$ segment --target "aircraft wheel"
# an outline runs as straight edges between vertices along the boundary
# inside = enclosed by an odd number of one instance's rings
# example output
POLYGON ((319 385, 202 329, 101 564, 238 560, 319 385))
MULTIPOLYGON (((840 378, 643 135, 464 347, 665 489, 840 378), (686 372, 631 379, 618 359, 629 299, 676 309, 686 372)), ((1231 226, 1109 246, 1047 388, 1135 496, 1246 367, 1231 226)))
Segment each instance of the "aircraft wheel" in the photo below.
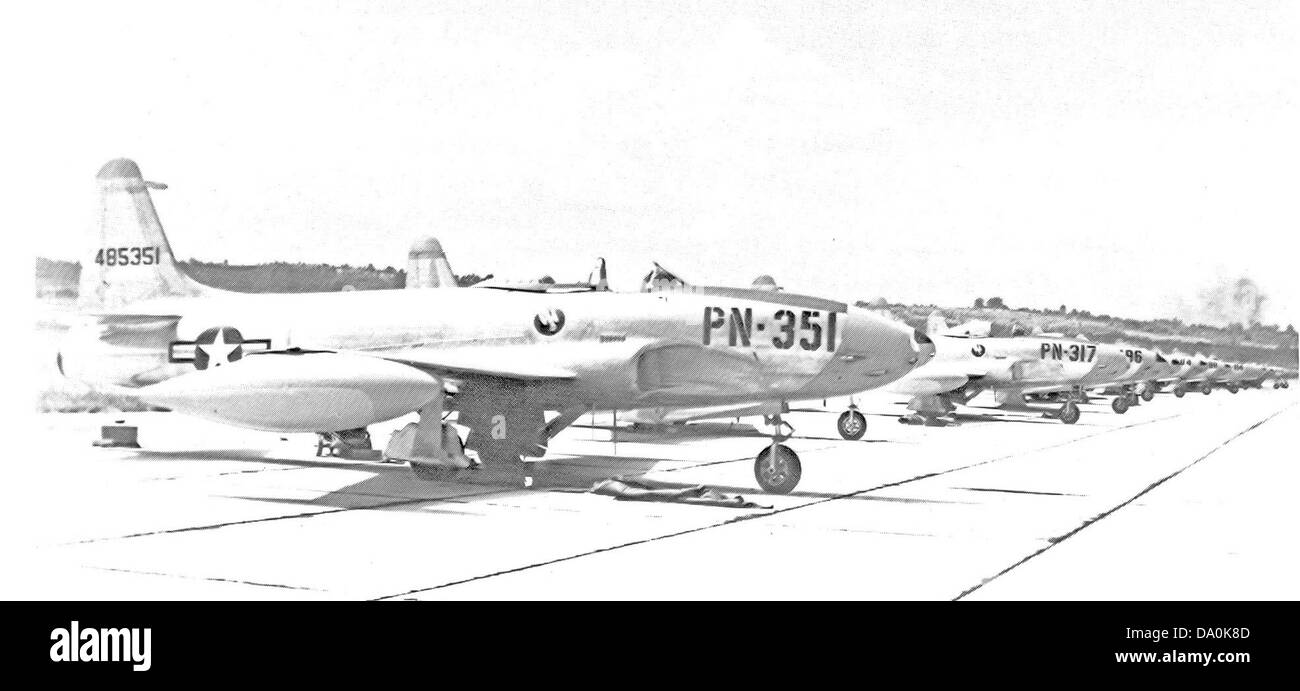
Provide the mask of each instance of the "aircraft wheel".
POLYGON ((846 440, 856 440, 860 439, 865 435, 867 424, 865 416, 856 409, 848 409, 838 419, 837 424, 837 428, 841 437, 846 440))
POLYGON ((1176 387, 1174 391, 1174 395, 1178 398, 1182 398, 1186 392, 1185 388, 1181 387, 1176 387))
POLYGON ((796 487, 801 477, 801 465, 797 454, 783 444, 765 446, 755 459, 754 471, 757 482, 765 492, 773 494, 788 494, 796 487), (775 457, 772 456, 775 449, 775 457))
POLYGON ((1232 394, 1238 393, 1239 389, 1238 385, 1232 384, 1227 387, 1229 392, 1232 394))
POLYGON ((1079 419, 1080 415, 1080 411, 1077 405, 1073 402, 1067 402, 1061 409, 1059 413, 1059 419, 1065 424, 1075 424, 1079 419))
POLYGON ((1153 389, 1148 387, 1144 389, 1140 395, 1141 399, 1146 402, 1151 402, 1154 398, 1154 393, 1153 389))
POLYGON ((1113 411, 1117 414, 1122 414, 1126 413, 1130 406, 1130 403, 1126 395, 1113 398, 1111 406, 1113 411))
POLYGON ((1200 391, 1204 395, 1210 395, 1212 388, 1208 383, 1201 385, 1200 391))

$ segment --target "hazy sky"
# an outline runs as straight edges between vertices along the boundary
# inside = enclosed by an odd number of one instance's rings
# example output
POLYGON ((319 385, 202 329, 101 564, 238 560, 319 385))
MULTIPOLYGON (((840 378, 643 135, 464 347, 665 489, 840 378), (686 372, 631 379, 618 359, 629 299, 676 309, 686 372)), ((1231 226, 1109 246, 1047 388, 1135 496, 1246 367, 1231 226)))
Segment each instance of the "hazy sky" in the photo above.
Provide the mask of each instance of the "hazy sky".
POLYGON ((632 289, 654 259, 695 281, 746 284, 758 273, 772 273, 787 289, 828 295, 967 305, 976 296, 1001 295, 1013 306, 1072 306, 1138 317, 1175 315, 1210 282, 1249 275, 1269 297, 1264 320, 1300 323, 1295 274, 1300 48, 1296 2, 1095 2, 589 3, 569 2, 139 3, 119 1, 89 4, 27 3, 4 11, 10 131, 17 157, 6 167, 6 228, 27 230, 36 254, 71 259, 95 211, 94 173, 106 160, 125 155, 172 189, 154 196, 178 255, 238 263, 281 260, 403 266, 409 242, 426 233, 440 238, 456 271, 581 279, 597 254, 608 257, 614 287, 632 289))

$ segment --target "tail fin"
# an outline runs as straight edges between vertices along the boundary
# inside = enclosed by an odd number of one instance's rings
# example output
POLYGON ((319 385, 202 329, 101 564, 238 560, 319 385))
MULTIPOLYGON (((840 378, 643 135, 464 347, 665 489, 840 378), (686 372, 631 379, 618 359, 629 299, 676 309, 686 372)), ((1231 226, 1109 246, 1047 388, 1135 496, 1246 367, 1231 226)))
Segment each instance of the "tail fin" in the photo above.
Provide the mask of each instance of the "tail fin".
POLYGON ((93 236, 93 243, 82 257, 79 290, 79 307, 84 310, 111 309, 152 298, 199 295, 205 292, 205 287, 191 280, 180 271, 147 189, 166 189, 165 185, 144 180, 136 163, 127 159, 116 159, 105 164, 98 173, 96 179, 100 194, 99 225, 93 236))
POLYGON ((948 325, 946 319, 940 311, 934 309, 928 317, 925 331, 927 335, 932 336, 942 335, 948 331, 948 325))
POLYGON ((597 258, 597 264, 591 273, 588 278, 588 283, 594 291, 601 292, 606 292, 610 290, 607 278, 606 263, 604 258, 597 258))
POLYGON ((407 289, 439 288, 454 288, 459 286, 459 282, 453 273, 439 241, 432 237, 424 237, 413 244, 408 254, 407 289))

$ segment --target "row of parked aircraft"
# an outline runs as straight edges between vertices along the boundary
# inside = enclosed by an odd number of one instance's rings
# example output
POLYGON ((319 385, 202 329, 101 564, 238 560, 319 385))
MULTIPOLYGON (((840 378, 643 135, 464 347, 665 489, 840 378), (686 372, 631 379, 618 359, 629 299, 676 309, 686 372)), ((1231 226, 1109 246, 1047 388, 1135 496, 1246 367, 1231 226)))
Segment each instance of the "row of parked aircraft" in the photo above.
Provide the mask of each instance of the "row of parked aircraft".
MULTIPOLYGON (((179 270, 148 191, 166 186, 145 181, 134 161, 117 158, 98 171, 100 223, 82 262, 78 315, 58 355, 59 372, 104 391, 224 423, 265 431, 318 433, 345 447, 370 448, 367 426, 413 413, 419 417, 392 436, 381 456, 409 464, 419 478, 436 479, 486 463, 513 463, 545 454, 549 440, 590 410, 624 411, 634 423, 764 414, 772 429, 771 440, 758 451, 754 465, 756 481, 768 493, 790 493, 803 471, 783 418, 791 402, 849 396, 884 387, 912 396, 906 423, 945 424, 956 407, 988 389, 1005 405, 1026 406, 1026 397, 1050 397, 1061 404, 1049 413, 1069 425, 1078 419, 1085 390, 1110 386, 1116 413, 1162 389, 1180 396, 1187 391, 1288 385, 1289 371, 1040 333, 994 337, 991 325, 974 323, 950 329, 937 314, 925 330, 911 328, 890 316, 830 299, 782 292, 768 276, 748 288, 690 285, 656 264, 639 293, 609 291, 603 261, 585 284, 487 282, 469 289, 360 291, 298 294, 234 293, 199 284, 179 270)), ((455 288, 455 278, 437 240, 424 240, 412 256, 407 287, 455 288)), ((852 404, 837 420, 841 437, 858 440, 866 431, 866 417, 852 404)))

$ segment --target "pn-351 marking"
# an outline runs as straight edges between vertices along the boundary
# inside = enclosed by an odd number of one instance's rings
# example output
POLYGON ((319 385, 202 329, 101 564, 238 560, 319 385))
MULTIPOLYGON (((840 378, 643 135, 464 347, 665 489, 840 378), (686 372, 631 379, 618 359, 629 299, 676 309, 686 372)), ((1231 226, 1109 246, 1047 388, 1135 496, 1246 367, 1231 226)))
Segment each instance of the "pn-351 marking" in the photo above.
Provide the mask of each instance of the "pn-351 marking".
MULTIPOLYGON (((816 351, 824 348, 827 353, 834 352, 836 347, 838 313, 833 311, 824 313, 813 310, 780 309, 774 313, 770 324, 761 317, 755 322, 753 308, 726 308, 711 306, 704 308, 702 342, 706 346, 715 344, 715 333, 725 328, 727 332, 726 346, 751 347, 755 332, 765 332, 770 326, 778 335, 770 339, 773 347, 784 350, 793 348, 796 344, 805 351, 816 351)), ((722 345, 719 335, 716 345, 722 345)))

